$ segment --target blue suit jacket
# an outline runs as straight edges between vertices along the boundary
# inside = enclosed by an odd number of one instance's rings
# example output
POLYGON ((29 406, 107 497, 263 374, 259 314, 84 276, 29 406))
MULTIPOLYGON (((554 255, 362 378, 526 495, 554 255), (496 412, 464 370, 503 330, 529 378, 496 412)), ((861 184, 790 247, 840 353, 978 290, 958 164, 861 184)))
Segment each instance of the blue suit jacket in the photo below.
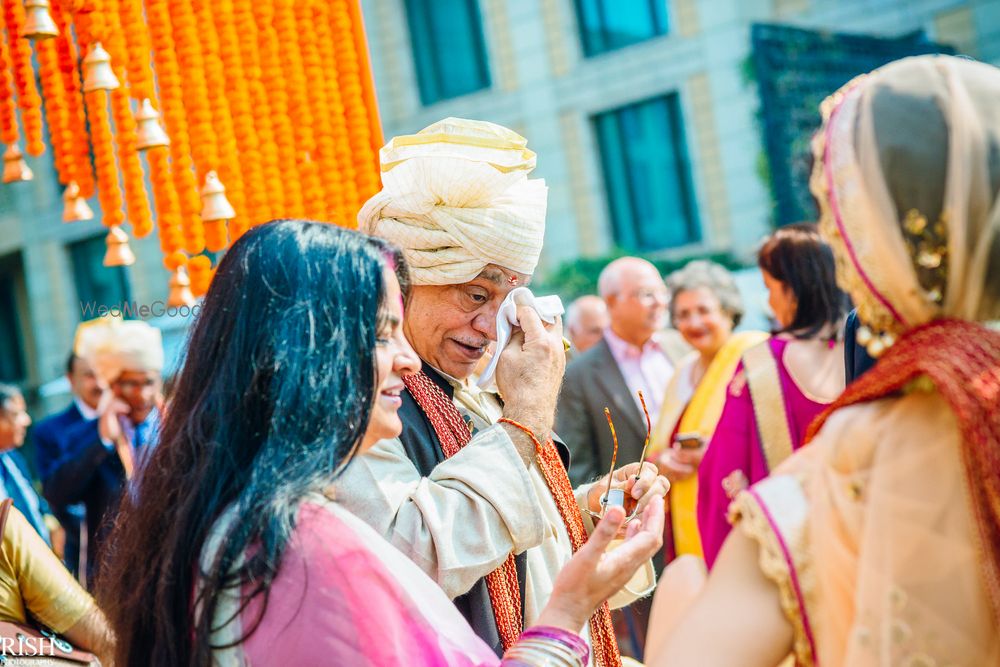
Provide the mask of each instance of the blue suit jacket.
MULTIPOLYGON (((88 423, 77 407, 74 401, 67 408, 38 422, 32 430, 32 435, 35 447, 36 465, 40 480, 45 484, 51 476, 57 463, 64 453, 63 449, 64 445, 63 439, 66 432, 82 423, 88 423)), ((93 435, 97 437, 97 421, 92 419, 93 435)))
POLYGON ((65 412, 76 411, 79 419, 73 420, 64 412, 55 417, 64 416, 60 429, 53 428, 55 436, 46 443, 46 455, 39 450, 39 457, 46 457, 45 463, 39 462, 39 469, 43 482, 44 495, 52 506, 61 508, 83 502, 86 510, 88 541, 87 546, 88 569, 94 572, 101 543, 107 532, 104 519, 109 513, 113 515, 125 482, 124 470, 116 453, 101 442, 96 420, 84 420, 74 405, 65 412))
MULTIPOLYGON (((80 424, 89 424, 93 431, 87 438, 97 438, 97 420, 87 420, 79 410, 75 402, 71 402, 67 408, 36 423, 32 431, 32 437, 34 444, 36 469, 43 486, 47 483, 63 453, 65 434, 72 429, 81 428, 80 424)), ((54 515, 62 525, 66 532, 66 540, 64 561, 68 569, 75 574, 78 570, 80 555, 80 532, 85 510, 81 504, 62 506, 53 503, 51 508, 54 515)))

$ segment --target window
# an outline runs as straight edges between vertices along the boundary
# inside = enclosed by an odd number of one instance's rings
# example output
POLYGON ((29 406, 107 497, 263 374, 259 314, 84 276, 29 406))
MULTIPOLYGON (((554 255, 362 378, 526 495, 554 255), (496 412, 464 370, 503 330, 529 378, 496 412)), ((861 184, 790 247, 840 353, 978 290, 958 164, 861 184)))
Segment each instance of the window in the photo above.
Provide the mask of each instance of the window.
POLYGON ((81 319, 87 320, 98 316, 95 310, 102 305, 110 308, 131 300, 129 281, 125 267, 105 267, 102 262, 106 250, 104 235, 100 235, 70 244, 68 248, 72 264, 74 281, 80 303, 81 319))
POLYGON ((407 0, 406 8, 421 100, 424 106, 486 88, 491 84, 480 13, 477 0, 407 0))
POLYGON ((0 382, 22 382, 26 376, 21 328, 15 293, 15 287, 18 283, 16 274, 14 269, 6 266, 0 266, 0 382))
POLYGON ((625 250, 655 250, 683 245, 700 240, 678 96, 670 94, 603 113, 595 117, 595 121, 615 239, 618 245, 625 250))
POLYGON ((585 55, 589 57, 647 40, 657 36, 666 34, 668 30, 667 11, 667 0, 576 0, 577 13, 585 55))

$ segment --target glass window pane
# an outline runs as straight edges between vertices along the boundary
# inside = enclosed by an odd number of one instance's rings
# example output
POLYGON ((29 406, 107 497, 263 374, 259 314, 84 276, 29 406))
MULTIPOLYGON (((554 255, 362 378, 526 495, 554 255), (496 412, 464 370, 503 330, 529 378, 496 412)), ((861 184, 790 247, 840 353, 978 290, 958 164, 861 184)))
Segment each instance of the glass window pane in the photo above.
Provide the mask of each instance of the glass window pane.
POLYGON ((595 118, 616 244, 627 250, 654 250, 682 245, 698 240, 698 231, 679 107, 677 96, 673 94, 603 113, 595 118))
POLYGON ((406 4, 415 63, 422 103, 427 104, 469 93, 489 86, 490 82, 481 17, 477 0, 408 0, 406 4))
POLYGON ((602 114, 596 118, 596 125, 607 189, 609 196, 608 201, 611 212, 613 234, 616 244, 621 247, 635 247, 637 243, 634 226, 630 222, 634 219, 630 196, 619 196, 611 193, 626 193, 629 189, 626 158, 625 152, 614 148, 623 145, 618 118, 613 114, 602 114))
POLYGON ((73 269, 74 280, 81 309, 80 315, 83 320, 98 316, 96 309, 100 306, 112 307, 119 306, 131 299, 126 267, 105 267, 102 262, 106 249, 103 236, 99 235, 82 241, 76 242, 68 246, 73 269))
POLYGON ((666 0, 576 0, 578 20, 585 54, 591 56, 640 42, 667 33, 667 15, 666 0))
POLYGON ((0 268, 0 382, 19 382, 24 380, 26 375, 20 324, 14 290, 16 282, 14 273, 12 269, 0 268))

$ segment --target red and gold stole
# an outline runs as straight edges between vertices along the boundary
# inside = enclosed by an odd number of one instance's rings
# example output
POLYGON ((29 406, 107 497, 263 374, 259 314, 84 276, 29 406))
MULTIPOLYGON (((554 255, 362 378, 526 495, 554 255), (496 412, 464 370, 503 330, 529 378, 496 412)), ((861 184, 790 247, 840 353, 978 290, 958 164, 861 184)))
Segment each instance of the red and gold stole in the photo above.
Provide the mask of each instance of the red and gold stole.
MULTIPOLYGON (((471 433, 460 413, 444 391, 424 372, 403 377, 408 390, 429 420, 440 442, 445 457, 451 457, 471 441, 471 433)), ((586 542, 587 535, 571 484, 554 444, 550 439, 538 450, 536 460, 567 530, 574 553, 586 542)), ((517 641, 523 629, 520 593, 513 552, 501 566, 486 576, 486 582, 501 640, 505 650, 517 641)), ((620 667, 621 660, 613 628, 609 605, 605 602, 596 611, 589 622, 595 662, 599 667, 620 667)))
POLYGON ((928 376, 955 414, 962 434, 963 461, 970 488, 974 511, 985 552, 986 580, 996 617, 1000 619, 1000 407, 1000 333, 977 323, 946 319, 932 322, 907 332, 880 356, 875 366, 846 388, 843 394, 810 424, 806 438, 807 443, 816 435, 827 418, 836 410, 849 405, 874 400, 897 392, 919 376, 928 376))

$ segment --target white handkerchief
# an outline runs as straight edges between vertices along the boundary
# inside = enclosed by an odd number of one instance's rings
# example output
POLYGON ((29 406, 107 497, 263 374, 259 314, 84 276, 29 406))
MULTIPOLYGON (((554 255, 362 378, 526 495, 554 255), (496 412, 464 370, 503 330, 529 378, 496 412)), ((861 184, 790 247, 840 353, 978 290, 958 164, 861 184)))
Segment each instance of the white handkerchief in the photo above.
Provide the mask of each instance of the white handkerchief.
POLYGON ((519 287, 514 289, 508 294, 498 310, 496 318, 497 339, 494 354, 485 370, 478 380, 479 388, 494 390, 494 375, 501 353, 505 348, 510 340, 514 327, 518 325, 516 310, 515 295, 523 295, 525 303, 532 307, 543 321, 550 324, 554 322, 556 318, 564 313, 564 308, 559 295, 535 297, 528 287, 519 287))

